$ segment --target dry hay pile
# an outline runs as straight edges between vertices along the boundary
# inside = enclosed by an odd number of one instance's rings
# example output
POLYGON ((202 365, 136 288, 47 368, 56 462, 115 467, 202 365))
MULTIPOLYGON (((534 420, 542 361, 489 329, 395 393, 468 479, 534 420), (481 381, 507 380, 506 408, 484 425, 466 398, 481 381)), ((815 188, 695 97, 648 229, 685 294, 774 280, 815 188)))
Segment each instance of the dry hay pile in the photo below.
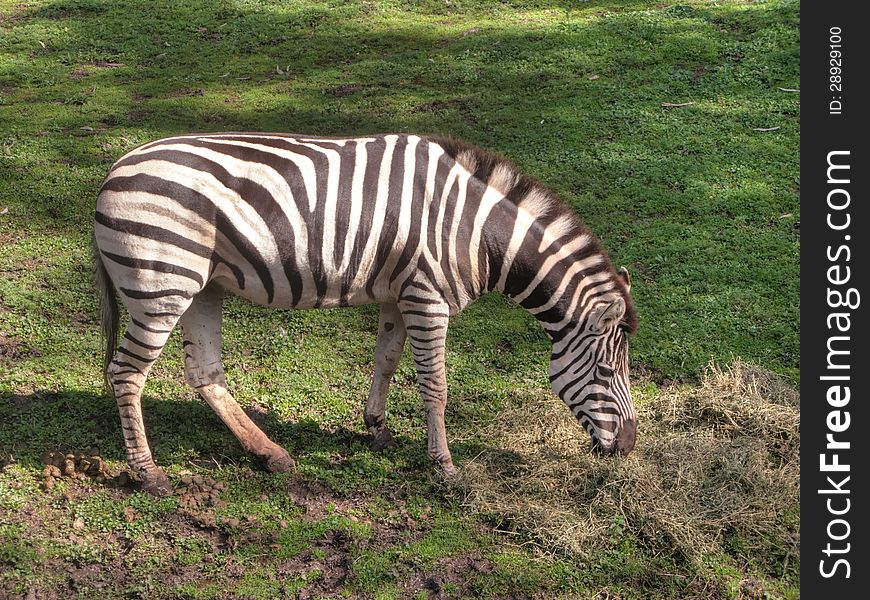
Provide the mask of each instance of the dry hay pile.
POLYGON ((682 386, 658 390, 655 399, 639 402, 638 440, 634 452, 624 459, 593 456, 588 450, 589 438, 563 404, 551 396, 537 398, 519 408, 505 411, 484 435, 492 446, 468 462, 456 485, 468 508, 498 519, 500 527, 509 528, 537 543, 543 549, 586 555, 605 546, 618 529, 631 532, 654 552, 680 553, 692 561, 707 553, 721 551, 726 534, 736 534, 757 544, 747 551, 764 551, 765 544, 791 544, 780 514, 799 502, 799 395, 772 373, 738 362, 725 371, 711 364, 698 387, 682 386))

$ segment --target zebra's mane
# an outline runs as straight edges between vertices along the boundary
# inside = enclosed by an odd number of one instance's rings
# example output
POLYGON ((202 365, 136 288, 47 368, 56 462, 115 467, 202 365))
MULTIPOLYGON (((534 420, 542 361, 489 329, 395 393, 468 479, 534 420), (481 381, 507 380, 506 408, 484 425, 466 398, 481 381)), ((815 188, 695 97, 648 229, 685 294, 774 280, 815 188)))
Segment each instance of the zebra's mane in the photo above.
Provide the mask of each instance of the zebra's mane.
POLYGON ((626 312, 622 322, 629 333, 635 333, 638 323, 636 309, 630 293, 622 277, 617 274, 609 257, 599 240, 572 209, 534 177, 521 173, 514 163, 501 156, 459 139, 451 137, 431 137, 431 141, 441 147, 447 155, 473 173, 474 177, 498 190, 509 201, 529 212, 545 226, 551 228, 556 224, 561 230, 561 235, 589 235, 590 245, 586 251, 598 252, 603 256, 617 288, 621 293, 626 303, 626 312))

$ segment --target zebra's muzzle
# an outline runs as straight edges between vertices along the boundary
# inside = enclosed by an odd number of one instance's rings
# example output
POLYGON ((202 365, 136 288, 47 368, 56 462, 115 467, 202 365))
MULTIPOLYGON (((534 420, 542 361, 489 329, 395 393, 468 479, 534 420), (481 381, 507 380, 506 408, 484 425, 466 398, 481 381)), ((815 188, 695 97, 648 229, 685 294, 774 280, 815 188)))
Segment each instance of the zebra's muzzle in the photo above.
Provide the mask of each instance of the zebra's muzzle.
POLYGON ((626 419, 622 423, 616 435, 614 442, 609 446, 605 447, 600 440, 593 436, 592 441, 592 451, 598 454, 607 456, 617 454, 624 456, 630 453, 635 446, 636 428, 636 421, 633 419, 626 419))

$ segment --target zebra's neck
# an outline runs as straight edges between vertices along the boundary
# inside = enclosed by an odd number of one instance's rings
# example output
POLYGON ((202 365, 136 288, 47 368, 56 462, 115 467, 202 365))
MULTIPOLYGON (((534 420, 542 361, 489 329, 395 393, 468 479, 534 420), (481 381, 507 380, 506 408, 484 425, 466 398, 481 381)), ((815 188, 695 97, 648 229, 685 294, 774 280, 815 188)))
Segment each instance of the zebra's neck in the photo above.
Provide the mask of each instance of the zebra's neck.
POLYGON ((494 206, 490 213, 485 234, 489 268, 487 289, 502 292, 525 308, 537 318, 552 339, 560 338, 564 328, 577 319, 591 299, 609 291, 620 293, 608 258, 593 235, 580 226, 575 218, 567 213, 555 216, 548 212, 550 206, 537 204, 534 191, 519 204, 506 198, 494 206))
POLYGON ((588 307, 603 295, 611 294, 626 297, 627 293, 600 244, 571 209, 536 180, 523 174, 509 161, 469 144, 450 138, 433 138, 433 142, 451 159, 463 167, 467 183, 466 206, 475 206, 474 215, 463 216, 461 229, 468 239, 472 254, 477 251, 479 260, 471 263, 466 284, 473 299, 486 291, 501 291, 524 307, 537 318, 554 342, 564 336, 566 327, 577 321, 588 307))

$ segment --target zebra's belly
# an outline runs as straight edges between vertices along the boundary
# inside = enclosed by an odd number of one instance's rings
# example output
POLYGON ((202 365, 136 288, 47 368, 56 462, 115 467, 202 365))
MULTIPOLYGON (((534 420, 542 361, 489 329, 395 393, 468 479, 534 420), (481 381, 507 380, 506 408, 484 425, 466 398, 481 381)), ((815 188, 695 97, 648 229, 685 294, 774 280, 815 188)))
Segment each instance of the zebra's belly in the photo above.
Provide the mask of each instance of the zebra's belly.
POLYGON ((241 297, 255 304, 272 308, 287 309, 335 308, 339 307, 356 306, 375 303, 395 303, 397 298, 386 281, 377 281, 370 290, 362 289, 346 289, 346 281, 326 282, 326 286, 305 288, 296 297, 288 286, 280 286, 271 296, 262 285, 257 284, 240 286, 238 278, 221 273, 219 267, 210 281, 233 294, 241 297))

